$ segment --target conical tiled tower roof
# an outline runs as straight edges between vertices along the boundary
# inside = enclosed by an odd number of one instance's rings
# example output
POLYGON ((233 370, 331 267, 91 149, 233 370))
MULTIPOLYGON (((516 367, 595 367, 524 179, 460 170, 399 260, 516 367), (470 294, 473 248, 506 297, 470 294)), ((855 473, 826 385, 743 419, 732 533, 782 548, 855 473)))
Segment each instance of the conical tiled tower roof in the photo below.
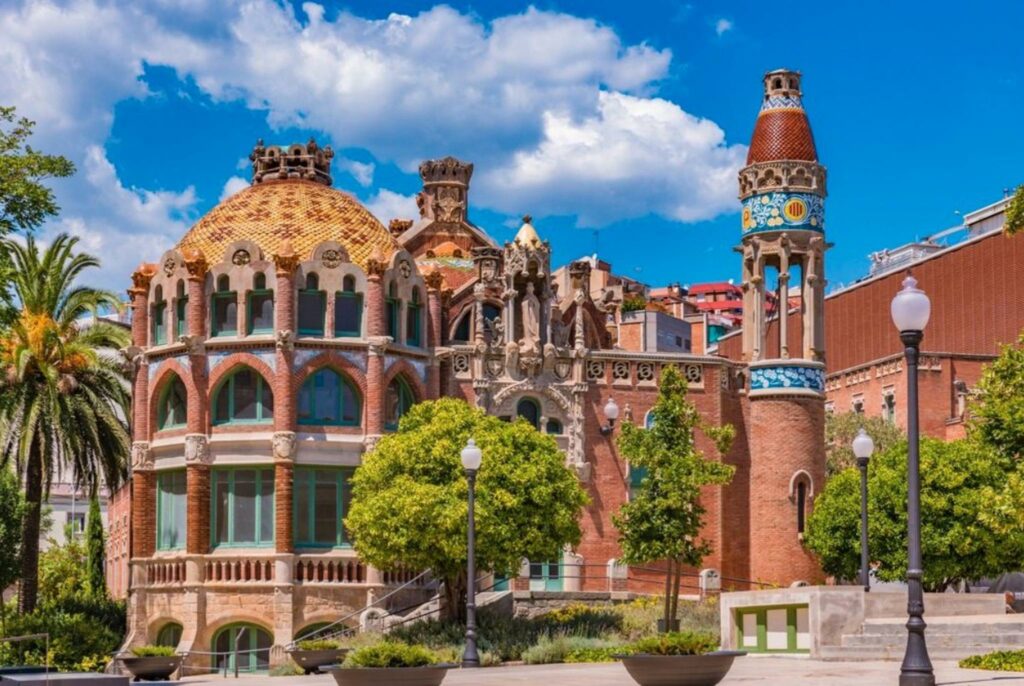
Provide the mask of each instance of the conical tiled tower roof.
POLYGON ((802 105, 799 72, 780 69, 764 75, 764 100, 755 126, 748 153, 747 164, 784 160, 817 161, 817 153, 809 121, 802 105))

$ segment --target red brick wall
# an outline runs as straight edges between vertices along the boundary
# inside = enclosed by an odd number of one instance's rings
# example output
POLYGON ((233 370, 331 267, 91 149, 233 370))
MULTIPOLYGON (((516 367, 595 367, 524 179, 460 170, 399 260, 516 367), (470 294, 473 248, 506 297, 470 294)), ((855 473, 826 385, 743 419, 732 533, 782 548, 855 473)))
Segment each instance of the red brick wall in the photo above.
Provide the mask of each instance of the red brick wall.
POLYGON ((189 464, 186 473, 186 549, 189 554, 203 554, 208 551, 210 544, 210 505, 211 497, 210 470, 208 465, 202 464, 189 464))
POLYGON ((116 599, 123 599, 127 596, 129 567, 128 563, 131 553, 130 547, 132 527, 131 523, 132 509, 131 495, 133 482, 129 481, 109 496, 107 508, 107 536, 105 544, 106 569, 106 581, 109 594, 116 599))
POLYGON ((294 551, 294 531, 292 523, 293 506, 293 463, 278 460, 275 465, 275 550, 279 553, 289 553, 294 551))
POLYGON ((135 470, 132 477, 132 558, 151 557, 155 550, 156 513, 155 490, 155 473, 150 470, 135 470))

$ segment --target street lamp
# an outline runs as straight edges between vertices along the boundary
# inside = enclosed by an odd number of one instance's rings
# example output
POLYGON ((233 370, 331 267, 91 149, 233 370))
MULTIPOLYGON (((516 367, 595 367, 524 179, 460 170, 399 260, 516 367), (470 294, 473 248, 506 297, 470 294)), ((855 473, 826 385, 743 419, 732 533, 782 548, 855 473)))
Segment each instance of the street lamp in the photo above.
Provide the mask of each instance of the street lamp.
POLYGON ((462 667, 480 667, 480 661, 476 644, 475 595, 475 527, 474 514, 476 473, 480 466, 482 458, 482 451, 476 446, 474 438, 470 438, 461 453, 461 461, 464 468, 468 484, 468 548, 467 571, 467 604, 466 609, 467 615, 464 652, 462 660, 462 667))
POLYGON ((867 480, 867 469, 869 461, 874 449, 874 443, 863 427, 859 431, 852 443, 852 447, 861 476, 861 579, 865 592, 870 592, 868 545, 867 480))
POLYGON ((610 435, 613 431, 615 422, 619 415, 619 407, 613 397, 609 397, 609 398, 603 409, 607 422, 608 423, 600 428, 601 434, 605 436, 610 435))
POLYGON ((926 294, 918 288, 916 280, 909 273, 891 304, 891 316, 904 345, 908 393, 908 503, 908 569, 907 573, 908 595, 908 640, 899 680, 900 686, 934 686, 935 682, 933 668, 929 658, 925 639, 924 596, 922 583, 923 571, 921 548, 921 533, 918 404, 918 361, 919 349, 930 314, 930 302, 926 294))

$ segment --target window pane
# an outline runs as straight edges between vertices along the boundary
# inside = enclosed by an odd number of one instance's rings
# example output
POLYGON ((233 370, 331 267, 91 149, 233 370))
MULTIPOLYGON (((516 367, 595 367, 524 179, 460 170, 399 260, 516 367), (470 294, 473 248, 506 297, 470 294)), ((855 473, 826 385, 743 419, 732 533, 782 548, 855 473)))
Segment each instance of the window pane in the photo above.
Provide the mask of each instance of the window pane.
POLYGON ((389 385, 386 391, 385 406, 385 422, 386 426, 393 428, 397 426, 400 416, 400 393, 397 381, 392 381, 389 385))
POLYGON ((346 335, 356 335, 360 333, 361 298, 358 294, 344 293, 337 293, 335 301, 335 335, 339 336, 346 335))
POLYGON ((256 669, 261 670, 265 670, 269 669, 269 664, 270 650, 272 643, 271 637, 268 633, 253 626, 252 631, 256 632, 256 639, 254 647, 258 650, 255 654, 256 669))
POLYGON ((523 418, 536 428, 539 428, 539 422, 540 418, 539 408, 537 404, 531 400, 527 399, 522 399, 517 405, 517 415, 523 418))
POLYGON ((234 519, 232 543, 254 543, 256 539, 256 473, 252 470, 238 470, 233 473, 234 478, 233 501, 234 499, 233 515, 234 519))
POLYGON ((298 327, 301 333, 312 335, 322 335, 324 320, 324 293, 317 291, 300 291, 298 298, 298 327))
POLYGON ((543 563, 533 563, 531 562, 529 566, 529 577, 533 579, 538 579, 543 578, 543 563))
POLYGON ((350 480, 351 474, 351 470, 344 470, 342 474, 342 491, 341 506, 342 510, 338 515, 339 522, 342 527, 342 540, 347 543, 351 540, 347 530, 344 525, 343 520, 348 513, 351 500, 351 485, 350 480))
POLYGON ((237 302, 234 293, 227 293, 222 295, 216 295, 214 298, 214 330, 215 334, 233 335, 237 332, 237 302))
POLYGON ((256 401, 256 374, 246 369, 235 374, 233 378, 234 413, 232 418, 238 420, 249 420, 257 418, 256 401))
POLYGON ((273 294, 270 292, 255 292, 250 295, 250 313, 251 311, 250 331, 271 331, 273 328, 273 294))
POLYGON ((413 346, 420 346, 420 308, 409 303, 406 308, 406 337, 408 345, 413 346))
POLYGON ((329 424, 336 424, 340 422, 340 390, 341 380, 337 373, 330 370, 321 370, 314 376, 314 405, 316 412, 316 419, 318 423, 329 424))
POLYGON ((229 508, 229 502, 228 473, 224 473, 214 474, 215 492, 215 515, 217 526, 216 525, 215 544, 226 543, 230 542, 229 529, 229 521, 230 517, 229 508))
POLYGON ((187 332, 187 297, 177 299, 176 304, 176 332, 178 336, 185 335, 187 332))
POLYGON ((260 418, 267 421, 273 417, 273 411, 274 401, 272 389, 269 384, 265 383, 261 376, 258 381, 262 389, 261 398, 261 414, 260 418))
POLYGON ((337 488, 336 473, 329 471, 316 471, 315 476, 315 542, 319 544, 334 545, 337 540, 338 519, 337 506, 337 488))
POLYGON ((218 393, 214 413, 214 422, 219 423, 230 421, 229 404, 231 391, 230 382, 224 384, 218 393))
POLYGON ((262 470, 260 474, 261 478, 260 482, 259 499, 260 519, 259 542, 268 543, 273 541, 274 527, 274 476, 272 470, 262 470))
POLYGON ((305 470, 296 470, 294 477, 295 519, 295 541, 300 542, 308 542, 311 538, 312 533, 309 524, 309 514, 314 504, 311 495, 309 472, 305 470))
POLYGON ((399 306, 397 301, 393 300, 388 300, 386 304, 386 318, 387 328, 386 335, 387 335, 397 340, 398 336, 398 316, 399 306))
POLYGON ((351 385, 347 383, 341 383, 342 403, 342 422, 350 424, 359 424, 359 405, 357 397, 351 385))

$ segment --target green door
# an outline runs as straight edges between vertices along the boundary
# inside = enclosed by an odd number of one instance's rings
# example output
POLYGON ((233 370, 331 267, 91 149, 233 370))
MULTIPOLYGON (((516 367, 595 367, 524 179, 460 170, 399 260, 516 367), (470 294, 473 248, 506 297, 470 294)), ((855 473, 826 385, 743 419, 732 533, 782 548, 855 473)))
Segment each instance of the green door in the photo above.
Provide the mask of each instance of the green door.
POLYGON ((509 589, 509 581, 508 577, 501 575, 495 575, 492 588, 490 590, 495 592, 508 591, 509 589))
POLYGON ((561 561, 554 562, 540 562, 536 563, 532 562, 529 565, 529 586, 531 591, 559 591, 563 590, 563 578, 561 561))
POLYGON ((735 610, 737 633, 736 648, 750 652, 773 653, 809 653, 810 644, 807 605, 793 605, 741 608, 735 610))
POLYGON ((229 673, 234 672, 237 658, 239 672, 266 672, 269 668, 269 661, 272 639, 269 633, 257 626, 249 624, 236 624, 224 628, 215 635, 213 648, 214 654, 214 668, 222 672, 226 668, 229 673))

